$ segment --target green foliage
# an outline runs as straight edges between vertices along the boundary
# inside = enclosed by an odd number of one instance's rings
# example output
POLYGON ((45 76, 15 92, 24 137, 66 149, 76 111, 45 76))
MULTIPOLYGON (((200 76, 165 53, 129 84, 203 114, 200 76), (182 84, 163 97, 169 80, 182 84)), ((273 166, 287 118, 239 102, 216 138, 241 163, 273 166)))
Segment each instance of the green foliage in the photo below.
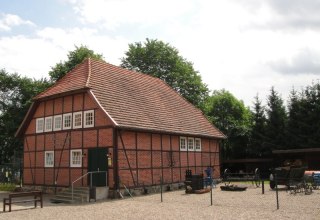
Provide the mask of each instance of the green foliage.
POLYGON ((263 106, 261 101, 257 95, 255 98, 254 103, 254 107, 252 113, 252 119, 250 141, 248 152, 248 156, 251 157, 255 158, 259 157, 263 157, 267 155, 270 155, 270 149, 265 147, 263 144, 265 139, 266 139, 265 135, 266 131, 266 124, 265 107, 263 106))
POLYGON ((212 95, 209 99, 207 107, 207 114, 212 123, 218 127, 228 138, 224 143, 223 152, 224 158, 242 158, 246 157, 247 151, 247 147, 249 138, 250 130, 250 122, 251 114, 248 108, 245 107, 242 101, 237 100, 230 92, 223 90, 218 91, 214 91, 212 95))
POLYGON ((283 101, 278 93, 274 90, 273 86, 270 91, 270 94, 268 98, 268 102, 267 103, 268 107, 266 111, 267 115, 266 134, 266 138, 264 143, 264 146, 268 147, 273 150, 274 149, 284 149, 286 145, 285 129, 286 129, 287 116, 285 108, 283 101))
POLYGON ((121 60, 121 66, 128 69, 137 71, 159 78, 168 84, 190 102, 201 109, 204 110, 205 101, 208 96, 208 88, 202 81, 201 77, 198 72, 194 70, 192 63, 180 56, 177 49, 162 41, 146 39, 145 43, 137 42, 129 45, 129 49, 121 60))
POLYGON ((289 106, 288 105, 289 113, 288 123, 287 130, 287 142, 288 148, 315 148, 319 147, 320 139, 320 84, 318 83, 306 87, 300 94, 293 90, 291 92, 289 106))
POLYGON ((16 185, 12 183, 0 183, 0 191, 14 191, 16 187, 16 185))
POLYGON ((25 77, 22 77, 15 73, 13 74, 9 74, 4 70, 0 70, 0 162, 2 163, 7 161, 13 155, 14 151, 21 150, 22 146, 21 142, 14 137, 14 135, 17 130, 30 106, 32 97, 41 92, 50 86, 50 84, 46 79, 36 80, 25 77))
POLYGON ((68 54, 68 60, 64 62, 61 61, 51 68, 51 72, 50 70, 49 74, 51 81, 51 82, 55 82, 61 78, 67 73, 72 70, 75 66, 79 64, 85 59, 90 57, 91 58, 102 60, 103 58, 104 57, 100 54, 96 54, 93 50, 88 49, 86 46, 81 46, 79 47, 75 46, 76 49, 74 51, 70 51, 68 54))

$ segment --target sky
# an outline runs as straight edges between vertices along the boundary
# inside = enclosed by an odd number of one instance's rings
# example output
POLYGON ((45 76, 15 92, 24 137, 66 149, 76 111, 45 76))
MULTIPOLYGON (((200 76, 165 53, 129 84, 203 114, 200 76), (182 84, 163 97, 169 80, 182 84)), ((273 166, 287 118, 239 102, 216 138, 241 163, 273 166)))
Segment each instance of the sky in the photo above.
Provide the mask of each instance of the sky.
POLYGON ((290 91, 294 88, 299 91, 305 87, 320 79, 320 0, 163 0, 18 0, 0 0, 0 69, 37 79, 48 76, 48 72, 56 63, 66 60, 68 52, 74 50, 76 46, 84 45, 98 53, 102 54, 108 63, 119 65, 120 60, 128 49, 128 44, 136 42, 144 42, 146 38, 160 40, 168 43, 179 51, 181 56, 191 62, 211 91, 225 89, 229 91, 237 98, 244 101, 246 106, 252 106, 256 94, 265 102, 272 86, 279 92, 284 100, 288 100, 290 91))

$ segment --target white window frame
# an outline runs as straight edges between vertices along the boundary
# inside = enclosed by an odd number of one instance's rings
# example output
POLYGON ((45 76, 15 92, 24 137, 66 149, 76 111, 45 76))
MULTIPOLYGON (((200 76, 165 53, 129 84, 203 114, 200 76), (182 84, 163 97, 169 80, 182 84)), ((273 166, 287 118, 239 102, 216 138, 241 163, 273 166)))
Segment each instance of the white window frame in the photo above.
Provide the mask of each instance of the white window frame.
POLYGON ((63 128, 64 130, 69 129, 71 129, 72 125, 72 113, 66 113, 68 114, 63 114, 63 123, 62 121, 63 125, 63 128), (65 126, 66 118, 69 117, 70 115, 70 126, 65 126))
POLYGON ((71 150, 70 153, 70 167, 82 167, 82 150, 80 149, 76 149, 78 150, 71 150), (73 157, 73 153, 75 153, 78 152, 80 153, 80 158, 79 163, 74 163, 73 157))
POLYGON ((83 125, 82 120, 83 122, 82 117, 82 112, 81 111, 79 112, 74 112, 73 115, 73 127, 74 129, 81 128, 82 128, 82 123, 83 125), (76 116, 79 115, 80 115, 80 125, 76 125, 76 116))
POLYGON ((187 151, 187 138, 185 137, 180 137, 180 143, 179 141, 180 145, 180 151, 187 151), (182 140, 184 140, 184 144, 185 144, 183 149, 182 144, 182 140))
POLYGON ((84 111, 84 112, 83 116, 84 114, 83 122, 84 128, 93 127, 94 127, 95 119, 95 117, 94 110, 87 110, 89 111, 84 111), (92 114, 92 123, 90 124, 88 124, 87 118, 87 114, 92 114))
POLYGON ((194 145, 195 151, 201 151, 202 148, 201 143, 201 138, 195 138, 194 145), (199 148, 197 148, 197 140, 199 144, 199 148))
POLYGON ((46 132, 51 132, 52 130, 53 120, 52 122, 53 118, 52 116, 48 116, 50 117, 45 117, 44 130, 46 132))
POLYGON ((54 160, 55 162, 54 155, 54 151, 45 151, 44 157, 45 163, 45 167, 54 167, 54 160), (47 154, 52 154, 52 164, 48 162, 50 161, 47 160, 47 154))
POLYGON ((63 125, 62 115, 55 115, 53 118, 53 130, 56 131, 62 130, 62 123, 63 125), (60 119, 60 127, 56 127, 57 124, 56 121, 59 117, 60 119))
POLYGON ((40 133, 44 132, 44 118, 37 118, 36 121, 36 133, 40 133))
POLYGON ((195 147, 194 142, 195 144, 194 138, 190 137, 188 137, 187 140, 187 147, 188 151, 194 151, 195 147), (192 140, 192 148, 190 148, 189 144, 189 140, 192 140))

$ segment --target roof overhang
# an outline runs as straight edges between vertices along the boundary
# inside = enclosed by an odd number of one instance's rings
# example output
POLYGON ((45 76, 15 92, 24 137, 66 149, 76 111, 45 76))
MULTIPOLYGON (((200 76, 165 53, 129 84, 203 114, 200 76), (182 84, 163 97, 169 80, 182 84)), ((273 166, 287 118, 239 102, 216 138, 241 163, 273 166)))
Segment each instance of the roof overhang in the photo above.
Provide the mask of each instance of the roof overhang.
POLYGON ((129 126, 128 126, 119 125, 115 127, 122 130, 134 131, 147 132, 148 132, 152 133, 172 135, 183 136, 200 137, 212 139, 218 139, 222 140, 226 139, 226 136, 221 137, 217 136, 208 135, 195 133, 186 133, 170 131, 166 131, 158 129, 154 129, 144 128, 129 126))
POLYGON ((309 153, 320 152, 320 148, 305 148, 303 149, 298 149, 282 150, 273 150, 272 153, 275 154, 284 154, 299 153, 309 153))

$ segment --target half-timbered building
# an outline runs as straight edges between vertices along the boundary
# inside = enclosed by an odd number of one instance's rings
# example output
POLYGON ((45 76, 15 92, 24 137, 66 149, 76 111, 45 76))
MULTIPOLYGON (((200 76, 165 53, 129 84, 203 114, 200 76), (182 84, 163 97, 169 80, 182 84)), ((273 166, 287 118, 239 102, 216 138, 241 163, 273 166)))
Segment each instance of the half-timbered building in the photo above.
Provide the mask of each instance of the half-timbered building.
POLYGON ((28 112, 16 135, 23 137, 24 149, 23 183, 27 185, 53 187, 69 187, 77 178, 76 186, 87 186, 89 182, 88 172, 99 171, 92 181, 95 186, 107 186, 111 189, 118 189, 124 184, 129 188, 158 185, 162 176, 165 184, 179 183, 184 182, 185 169, 190 169, 194 173, 203 173, 207 166, 215 167, 214 177, 220 176, 220 166, 219 143, 225 136, 207 120, 201 111, 196 108, 160 79, 112 65, 105 62, 91 59, 86 59, 51 87, 34 98, 33 103, 28 112))

